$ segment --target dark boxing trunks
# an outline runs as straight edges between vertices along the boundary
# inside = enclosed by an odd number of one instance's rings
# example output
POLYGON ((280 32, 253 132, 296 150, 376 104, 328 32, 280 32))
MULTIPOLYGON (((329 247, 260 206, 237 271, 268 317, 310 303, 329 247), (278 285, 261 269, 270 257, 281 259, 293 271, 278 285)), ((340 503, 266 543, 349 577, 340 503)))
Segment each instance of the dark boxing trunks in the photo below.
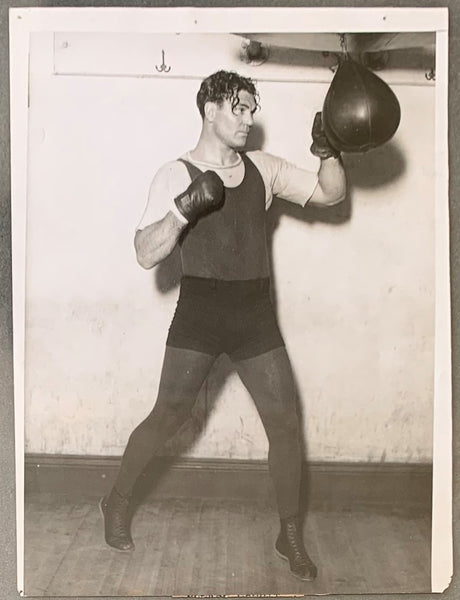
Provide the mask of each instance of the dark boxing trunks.
POLYGON ((166 344, 173 347, 194 350, 216 356, 225 352, 232 360, 239 360, 259 355, 284 345, 270 298, 270 283, 268 278, 230 281, 189 276, 182 277, 180 293, 175 313, 170 328, 166 344))

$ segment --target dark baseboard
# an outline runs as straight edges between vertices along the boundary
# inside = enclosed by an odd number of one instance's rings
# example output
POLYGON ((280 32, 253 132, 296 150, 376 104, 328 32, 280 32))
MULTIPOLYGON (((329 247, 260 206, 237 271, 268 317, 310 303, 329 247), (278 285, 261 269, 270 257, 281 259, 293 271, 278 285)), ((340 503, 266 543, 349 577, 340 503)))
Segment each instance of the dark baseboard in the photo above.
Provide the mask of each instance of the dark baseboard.
MULTIPOLYGON (((431 512, 432 464, 312 462, 304 465, 302 483, 302 501, 304 506, 312 509, 347 510, 362 508, 396 512, 408 510, 426 514, 431 512)), ((266 461, 258 461, 160 457, 152 461, 138 482, 136 493, 143 498, 190 497, 249 499, 264 501, 273 498, 272 485, 266 461)), ((107 492, 113 483, 120 464, 120 457, 27 454, 25 460, 25 494, 40 492, 44 493, 99 496, 107 492)))

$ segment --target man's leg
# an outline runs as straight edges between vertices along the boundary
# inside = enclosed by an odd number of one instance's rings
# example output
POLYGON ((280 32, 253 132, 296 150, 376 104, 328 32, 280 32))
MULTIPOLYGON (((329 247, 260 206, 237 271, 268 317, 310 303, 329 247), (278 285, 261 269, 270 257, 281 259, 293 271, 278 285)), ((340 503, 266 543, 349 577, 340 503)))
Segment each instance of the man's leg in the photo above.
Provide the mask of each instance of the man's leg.
POLYGON ((299 501, 301 470, 301 453, 299 423, 296 404, 296 391, 290 362, 285 347, 279 347, 258 356, 236 361, 235 365, 241 379, 253 398, 265 429, 269 443, 268 459, 270 472, 274 484, 281 523, 281 533, 277 541, 276 548, 281 557, 289 559, 292 573, 303 579, 310 580, 316 576, 316 568, 308 556, 303 545, 301 527, 299 519, 299 501))
POLYGON ((151 459, 168 440, 174 435, 190 416, 194 404, 201 387, 215 360, 215 356, 195 351, 167 346, 161 375, 157 400, 151 413, 132 432, 125 450, 119 472, 110 495, 101 501, 101 508, 105 518, 105 536, 108 544, 120 550, 129 550, 134 547, 129 531, 129 498, 136 480, 151 459))

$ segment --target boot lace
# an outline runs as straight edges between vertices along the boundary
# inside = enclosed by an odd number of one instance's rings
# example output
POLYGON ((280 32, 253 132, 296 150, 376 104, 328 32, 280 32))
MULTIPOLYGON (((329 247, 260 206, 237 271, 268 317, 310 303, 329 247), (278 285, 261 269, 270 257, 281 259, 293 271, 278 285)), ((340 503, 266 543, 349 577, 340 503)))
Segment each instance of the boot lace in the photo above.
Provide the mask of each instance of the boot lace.
POLYGON ((116 492, 112 500, 113 504, 110 511, 111 523, 110 529, 112 534, 118 537, 129 537, 127 525, 128 519, 129 499, 116 492))
POLYGON ((298 525, 295 521, 291 521, 286 524, 286 535, 289 545, 292 550, 294 555, 293 557, 295 562, 304 564, 308 562, 307 554, 301 537, 299 532, 298 525))

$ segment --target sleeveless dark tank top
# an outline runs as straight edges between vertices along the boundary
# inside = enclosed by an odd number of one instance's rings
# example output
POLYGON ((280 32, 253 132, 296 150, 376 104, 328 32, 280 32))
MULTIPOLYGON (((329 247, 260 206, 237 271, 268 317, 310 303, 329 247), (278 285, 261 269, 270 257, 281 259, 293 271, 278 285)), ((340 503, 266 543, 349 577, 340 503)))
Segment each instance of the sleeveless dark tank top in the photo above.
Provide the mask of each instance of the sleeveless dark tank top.
MULTIPOLYGON (((230 280, 243 280, 269 277, 269 265, 266 241, 265 186, 262 178, 254 163, 242 152, 245 172, 242 182, 235 188, 225 188, 225 201, 221 208, 198 219, 195 225, 186 229, 180 243, 183 275, 230 280)), ((193 181, 202 171, 186 160, 180 159, 186 166, 193 181)))

